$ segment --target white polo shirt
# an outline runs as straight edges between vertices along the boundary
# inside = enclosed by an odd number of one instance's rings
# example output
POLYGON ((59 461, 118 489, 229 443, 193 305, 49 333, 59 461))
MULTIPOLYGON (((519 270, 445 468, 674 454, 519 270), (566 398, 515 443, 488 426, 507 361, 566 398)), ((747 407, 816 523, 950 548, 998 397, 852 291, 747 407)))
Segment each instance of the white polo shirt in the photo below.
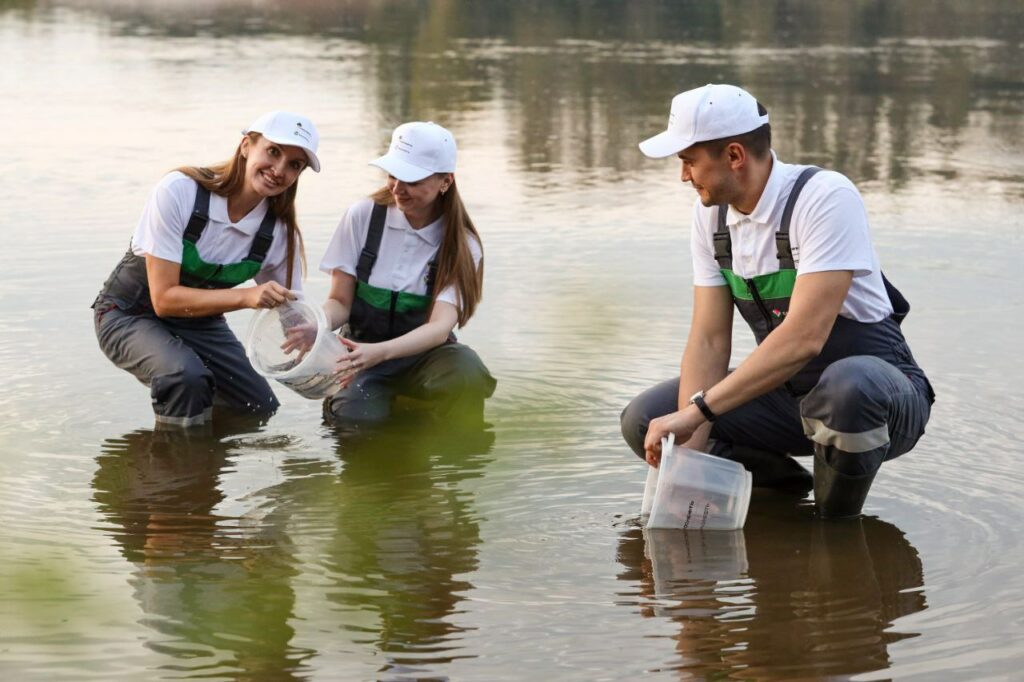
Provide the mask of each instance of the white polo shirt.
MULTIPOLYGON (((197 183, 182 173, 175 171, 163 177, 151 193, 132 238, 131 247, 134 254, 142 256, 147 254, 181 264, 183 252, 183 236, 194 207, 197 183)), ((267 199, 263 200, 238 222, 229 219, 226 198, 211 192, 209 211, 209 221, 196 245, 201 258, 208 263, 221 264, 238 263, 247 256, 267 209, 267 199)), ((273 240, 260 270, 252 279, 261 284, 272 280, 286 286, 287 228, 283 220, 277 220, 273 240)), ((293 267, 293 281, 290 288, 294 291, 302 290, 300 255, 296 252, 293 267)))
MULTIPOLYGON (((789 234, 797 275, 826 271, 851 270, 855 276, 840 312, 842 316, 861 322, 878 322, 893 312, 882 281, 879 260, 872 244, 866 211, 861 196, 851 181, 839 172, 823 170, 812 177, 803 188, 792 215, 789 234)), ((750 215, 744 215, 730 205, 726 220, 732 240, 732 269, 739 277, 748 278, 780 270, 774 233, 779 229, 785 205, 798 175, 806 166, 781 163, 772 150, 773 166, 766 186, 756 207, 750 215)), ((717 207, 704 207, 699 198, 695 205, 691 245, 695 286, 724 286, 726 282, 714 257, 713 236, 717 228, 717 207)))
MULTIPOLYGON (((443 235, 443 217, 419 229, 412 228, 405 216, 394 204, 387 207, 383 233, 377 259, 371 272, 368 283, 374 287, 423 295, 427 293, 427 279, 430 261, 434 259, 443 235)), ((369 230, 369 223, 373 207, 373 199, 365 198, 350 207, 341 220, 328 246, 320 265, 321 271, 329 274, 337 269, 357 278, 357 264, 369 230)), ((456 286, 451 285, 437 295, 436 299, 461 308, 456 286)), ((475 266, 479 267, 483 249, 476 239, 470 238, 469 245, 475 266)))

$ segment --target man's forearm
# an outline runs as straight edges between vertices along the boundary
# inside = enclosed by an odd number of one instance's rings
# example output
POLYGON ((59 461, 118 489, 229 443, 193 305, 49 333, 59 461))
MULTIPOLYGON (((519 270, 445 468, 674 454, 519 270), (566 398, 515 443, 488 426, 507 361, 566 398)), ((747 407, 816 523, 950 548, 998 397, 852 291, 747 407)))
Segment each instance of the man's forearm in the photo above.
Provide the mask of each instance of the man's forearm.
MULTIPOLYGON (((731 356, 731 338, 728 343, 720 344, 690 340, 681 360, 678 406, 679 411, 687 409, 691 397, 700 390, 706 390, 722 381, 727 376, 729 360, 731 356)), ((695 431, 684 445, 693 449, 701 450, 705 448, 710 432, 710 422, 695 431)))
POLYGON ((821 350, 818 345, 794 333, 795 328, 788 329, 783 325, 771 333, 734 371, 706 390, 705 400, 712 411, 721 414, 737 407, 784 384, 821 350))

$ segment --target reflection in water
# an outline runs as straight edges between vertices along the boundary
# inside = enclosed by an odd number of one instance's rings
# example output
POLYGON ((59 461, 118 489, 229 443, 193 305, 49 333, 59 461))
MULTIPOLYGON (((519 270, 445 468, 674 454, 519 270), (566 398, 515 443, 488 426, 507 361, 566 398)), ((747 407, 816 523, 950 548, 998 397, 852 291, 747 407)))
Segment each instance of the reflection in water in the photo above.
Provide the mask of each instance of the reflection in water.
MULTIPOLYGON (((891 675, 962 679, 1017 674, 1022 649, 1020 556, 1019 398, 1015 339, 1021 338, 1021 297, 999 274, 1014 270, 1022 233, 1024 6, 1019 0, 679 2, 674 1, 263 0, 0 0, 6 128, 35 131, 32 145, 10 145, 11 196, 35 196, 45 186, 50 201, 12 205, 10 243, 2 295, 15 312, 0 319, 3 422, 4 548, 58 546, 81 556, 83 585, 128 577, 148 621, 81 631, 94 665, 145 680, 161 674, 120 656, 141 640, 162 651, 167 676, 246 669, 273 679, 357 661, 396 676, 416 666, 464 680, 517 675, 585 679, 651 667, 675 654, 651 632, 692 633, 727 622, 737 628, 697 642, 729 660, 691 662, 743 678, 742 666, 859 671, 894 660, 891 675), (393 124, 416 117, 446 121, 465 142, 466 159, 489 245, 484 319, 469 330, 507 387, 495 411, 502 451, 480 482, 481 454, 447 460, 429 432, 411 442, 408 458, 382 460, 390 446, 323 437, 316 409, 291 403, 270 424, 313 452, 278 448, 268 456, 287 460, 263 518, 239 520, 232 486, 251 459, 249 445, 207 439, 179 448, 144 430, 106 442, 96 475, 78 447, 147 417, 124 404, 121 384, 100 371, 82 298, 107 271, 98 242, 120 243, 141 179, 165 169, 154 135, 203 159, 196 123, 233 121, 227 113, 279 98, 311 102, 330 114, 331 171, 305 194, 311 265, 337 219, 340 194, 363 192, 365 161, 384 147, 393 124), (902 462, 878 497, 879 511, 913 536, 929 566, 929 610, 912 624, 926 635, 893 649, 887 623, 924 607, 919 563, 896 530, 871 518, 859 524, 860 546, 837 531, 837 558, 872 557, 836 565, 799 517, 750 518, 742 547, 690 546, 721 561, 673 584, 672 557, 687 545, 654 541, 645 560, 639 534, 621 541, 627 579, 647 593, 646 620, 609 604, 606 580, 622 568, 603 559, 619 539, 604 517, 638 503, 614 425, 623 400, 645 376, 660 375, 685 332, 685 230, 690 199, 666 165, 644 161, 635 142, 662 128, 670 94, 707 81, 739 81, 768 103, 782 159, 826 164, 851 174, 865 194, 889 258, 917 303, 910 330, 948 397, 920 457, 902 462), (872 594, 817 582, 837 565, 840 578, 860 566, 872 594), (107 522, 103 539, 79 525, 88 517, 88 482, 107 522), (856 666, 834 630, 838 622, 854 626, 849 646, 875 659, 856 666), (54 297, 53 262, 75 262, 54 297), (112 538, 127 559, 111 562, 103 541, 112 538), (81 121, 117 121, 82 136, 81 121)), ((66 660, 67 637, 3 646, 30 666, 66 660)), ((309 291, 326 286, 313 269, 309 291)))
POLYGON ((297 573, 287 538, 279 536, 273 518, 263 518, 257 528, 248 527, 245 519, 218 515, 214 509, 225 497, 218 484, 230 467, 230 432, 222 422, 204 433, 139 430, 105 442, 93 483, 95 500, 112 527, 105 530, 118 542, 123 556, 135 566, 131 586, 145 616, 141 622, 151 630, 146 646, 174 659, 161 668, 176 677, 229 677, 240 680, 296 680, 308 653, 290 646, 293 630, 289 624, 295 599, 289 581, 297 573))
POLYGON ((404 120, 433 119, 456 124, 498 100, 510 118, 507 135, 520 167, 546 186, 578 182, 580 173, 636 171, 648 164, 636 150, 636 142, 664 126, 664 110, 673 93, 707 82, 733 82, 748 88, 768 106, 780 153, 792 162, 818 162, 845 172, 858 182, 877 180, 898 188, 916 178, 997 182, 1019 196, 1021 175, 999 160, 978 156, 965 161, 960 148, 994 143, 1016 148, 1024 132, 1024 119, 996 113, 1010 101, 1020 102, 1019 71, 1024 34, 1021 3, 1004 0, 893 3, 877 0, 837 3, 768 1, 755 3, 679 3, 674 0, 591 3, 449 0, 334 3, 314 0, 275 3, 229 0, 201 3, 140 3, 121 0, 83 0, 63 3, 110 19, 112 32, 128 35, 184 37, 295 35, 330 41, 315 53, 324 61, 353 59, 352 45, 366 45, 362 54, 376 99, 365 110, 378 119, 382 145, 391 127, 404 120))
POLYGON ((757 500, 743 531, 714 533, 631 529, 620 538, 619 561, 628 569, 619 579, 639 583, 643 616, 668 618, 679 624, 679 633, 673 636, 678 658, 664 666, 704 678, 737 676, 746 679, 792 679, 851 675, 889 668, 889 644, 914 635, 890 631, 895 619, 926 609, 922 565, 917 552, 897 527, 873 517, 833 523, 816 522, 809 506, 794 508, 791 500, 770 493, 757 500))
POLYGON ((391 422, 386 429, 355 435, 343 432, 337 433, 337 451, 345 467, 327 489, 317 490, 318 499, 333 515, 333 535, 322 549, 324 567, 334 579, 334 586, 326 588, 327 598, 340 615, 338 621, 357 640, 370 645, 387 661, 377 670, 382 679, 412 675, 463 656, 457 643, 464 628, 454 621, 465 593, 473 587, 466 577, 476 569, 480 530, 470 494, 459 488, 462 482, 481 475, 495 435, 485 430, 452 430, 438 425, 422 424, 409 417, 391 422), (353 614, 371 612, 378 622, 371 628, 364 627, 353 614))
MULTIPOLYGON (((343 467, 337 475, 320 460, 291 462, 286 481, 259 491, 268 502, 256 518, 227 516, 216 511, 225 502, 224 478, 232 472, 231 452, 241 431, 216 418, 206 433, 139 430, 105 443, 93 483, 95 501, 112 526, 107 529, 135 569, 131 584, 151 632, 146 646, 175 660, 162 668, 185 677, 230 675, 233 679, 301 679, 308 670, 315 652, 294 645, 295 599, 292 582, 300 572, 297 552, 284 532, 285 520, 304 527, 306 517, 327 538, 315 548, 314 571, 328 574, 323 590, 332 615, 330 625, 347 631, 349 640, 372 651, 371 658, 380 662, 377 679, 400 678, 463 657, 457 642, 464 628, 455 622, 463 596, 472 586, 465 577, 476 569, 480 532, 469 494, 459 488, 462 482, 481 475, 495 437, 491 431, 454 429, 406 415, 383 429, 336 433, 335 446, 343 467)), ((333 654, 331 645, 319 649, 320 656, 333 654)))

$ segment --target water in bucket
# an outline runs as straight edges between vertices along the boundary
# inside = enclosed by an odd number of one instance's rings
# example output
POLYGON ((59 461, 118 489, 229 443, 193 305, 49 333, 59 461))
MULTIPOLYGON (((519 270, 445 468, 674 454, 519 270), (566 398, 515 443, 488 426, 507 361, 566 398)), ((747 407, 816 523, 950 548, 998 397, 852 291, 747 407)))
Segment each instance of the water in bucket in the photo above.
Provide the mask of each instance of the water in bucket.
POLYGON ((674 433, 662 441, 662 456, 659 469, 649 468, 641 514, 649 513, 647 528, 674 528, 698 530, 735 530, 743 527, 751 496, 752 476, 741 465, 735 462, 674 445, 674 433))
POLYGON ((250 361, 258 373, 279 382, 307 398, 320 399, 333 395, 339 388, 338 360, 348 352, 337 336, 328 329, 325 314, 320 307, 299 300, 287 302, 277 307, 258 311, 251 320, 245 346, 250 361), (298 349, 285 352, 282 348, 288 338, 295 335, 304 336, 307 344, 312 343, 305 352, 298 349))

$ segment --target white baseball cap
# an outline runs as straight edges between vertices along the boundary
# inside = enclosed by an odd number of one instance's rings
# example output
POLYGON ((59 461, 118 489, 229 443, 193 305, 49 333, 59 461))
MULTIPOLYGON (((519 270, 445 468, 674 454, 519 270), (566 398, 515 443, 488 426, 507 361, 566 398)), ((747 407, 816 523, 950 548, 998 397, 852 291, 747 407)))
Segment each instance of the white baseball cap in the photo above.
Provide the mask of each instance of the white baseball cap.
POLYGON ((400 125, 394 130, 388 152, 370 163, 384 170, 395 178, 404 182, 416 182, 436 173, 448 173, 456 171, 456 145, 453 135, 445 128, 432 122, 409 122, 400 125))
POLYGON ((725 138, 748 133, 769 122, 768 115, 759 113, 759 104, 751 94, 736 86, 724 84, 710 84, 676 95, 672 100, 667 130, 639 143, 639 149, 649 158, 663 158, 677 153, 697 143, 725 138))
POLYGON ((301 147, 307 156, 309 167, 316 172, 320 172, 320 163, 316 153, 318 148, 319 136, 318 131, 309 118, 301 115, 285 111, 273 111, 264 114, 255 120, 249 127, 242 131, 243 135, 253 132, 258 133, 272 142, 283 145, 301 147))

